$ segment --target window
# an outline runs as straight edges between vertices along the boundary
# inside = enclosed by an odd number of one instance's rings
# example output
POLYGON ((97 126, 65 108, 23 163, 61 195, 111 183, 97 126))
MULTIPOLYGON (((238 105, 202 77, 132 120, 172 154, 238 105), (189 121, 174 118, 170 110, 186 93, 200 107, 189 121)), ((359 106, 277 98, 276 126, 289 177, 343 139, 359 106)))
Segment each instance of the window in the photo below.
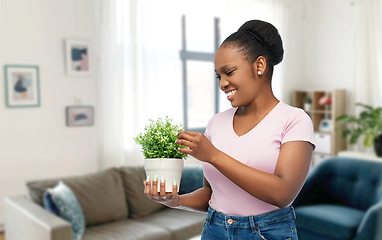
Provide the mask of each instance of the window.
POLYGON ((214 71, 214 55, 220 44, 219 18, 210 18, 210 22, 200 17, 191 19, 186 22, 186 18, 183 14, 182 19, 182 48, 180 52, 180 56, 182 61, 183 89, 183 95, 184 109, 183 107, 184 128, 188 130, 204 132, 210 118, 219 111, 219 90, 214 71))

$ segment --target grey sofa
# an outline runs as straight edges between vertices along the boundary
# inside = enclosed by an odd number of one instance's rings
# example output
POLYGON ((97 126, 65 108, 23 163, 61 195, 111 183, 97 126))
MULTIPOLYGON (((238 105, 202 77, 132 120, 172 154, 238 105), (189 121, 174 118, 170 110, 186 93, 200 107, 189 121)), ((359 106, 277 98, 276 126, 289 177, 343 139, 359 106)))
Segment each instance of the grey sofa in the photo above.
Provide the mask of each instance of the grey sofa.
MULTIPOLYGON (((46 189, 55 186, 60 179, 73 191, 82 209, 86 224, 83 240, 142 240, 150 239, 171 240, 184 240, 200 234, 205 217, 205 213, 195 212, 168 208, 149 199, 143 194, 145 173, 143 167, 129 167, 113 168, 89 175, 26 182, 26 187, 29 193, 24 196, 14 196, 5 198, 4 202, 5 222, 5 235, 7 240, 72 240, 70 223, 44 209, 43 204, 43 196, 46 189)), ((186 166, 182 175, 179 194, 185 194, 203 186, 203 172, 201 166, 186 166)))

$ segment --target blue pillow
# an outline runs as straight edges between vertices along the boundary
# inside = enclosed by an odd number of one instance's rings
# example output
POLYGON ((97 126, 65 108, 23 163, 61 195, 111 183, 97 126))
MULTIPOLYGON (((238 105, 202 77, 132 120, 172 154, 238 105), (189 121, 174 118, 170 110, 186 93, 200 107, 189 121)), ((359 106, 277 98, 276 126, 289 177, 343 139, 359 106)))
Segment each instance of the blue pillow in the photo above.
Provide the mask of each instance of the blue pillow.
POLYGON ((54 202, 53 201, 51 194, 47 191, 45 191, 43 197, 43 204, 45 209, 50 212, 58 216, 59 216, 59 212, 54 202))
POLYGON ((74 194, 69 187, 60 181, 54 188, 47 189, 47 191, 51 197, 56 208, 57 208, 59 216, 71 223, 72 229, 72 240, 80 240, 85 230, 85 221, 82 209, 77 199, 74 194))

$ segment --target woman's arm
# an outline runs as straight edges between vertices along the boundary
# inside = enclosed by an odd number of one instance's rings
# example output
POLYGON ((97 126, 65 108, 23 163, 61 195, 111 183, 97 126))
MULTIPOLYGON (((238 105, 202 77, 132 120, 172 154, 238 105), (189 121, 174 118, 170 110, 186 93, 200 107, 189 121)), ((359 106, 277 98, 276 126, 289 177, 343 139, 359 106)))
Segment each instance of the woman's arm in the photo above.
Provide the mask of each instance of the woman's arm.
POLYGON ((152 190, 157 188, 158 181, 154 182, 152 189, 150 188, 151 184, 151 180, 148 182, 144 181, 145 187, 145 193, 150 199, 154 201, 165 205, 169 207, 194 211, 207 212, 212 191, 208 182, 204 177, 204 186, 196 191, 186 194, 178 195, 177 190, 177 185, 173 185, 173 193, 165 193, 165 182, 160 182, 160 192, 152 190))
POLYGON ((179 139, 177 143, 189 147, 189 149, 181 148, 180 151, 188 154, 202 161, 210 163, 229 179, 250 194, 259 199, 270 204, 283 208, 289 205, 297 195, 303 185, 309 170, 312 156, 313 148, 309 142, 301 141, 295 141, 282 144, 275 172, 274 174, 267 173, 248 166, 238 161, 217 149, 209 141, 204 135, 194 132, 180 132, 178 135, 179 139))

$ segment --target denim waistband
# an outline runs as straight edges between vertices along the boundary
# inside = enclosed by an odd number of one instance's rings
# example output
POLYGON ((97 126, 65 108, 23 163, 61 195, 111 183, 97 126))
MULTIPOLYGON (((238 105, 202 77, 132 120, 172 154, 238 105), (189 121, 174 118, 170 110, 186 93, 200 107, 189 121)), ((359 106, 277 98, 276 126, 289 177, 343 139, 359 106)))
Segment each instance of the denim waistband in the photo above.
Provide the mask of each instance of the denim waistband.
POLYGON ((293 207, 289 205, 289 207, 269 212, 264 214, 251 216, 235 216, 227 215, 223 213, 217 211, 210 206, 207 213, 206 222, 208 225, 213 221, 219 224, 224 225, 228 228, 231 227, 251 227, 252 231, 255 232, 257 228, 262 226, 281 221, 291 218, 295 219, 295 213, 293 207))

